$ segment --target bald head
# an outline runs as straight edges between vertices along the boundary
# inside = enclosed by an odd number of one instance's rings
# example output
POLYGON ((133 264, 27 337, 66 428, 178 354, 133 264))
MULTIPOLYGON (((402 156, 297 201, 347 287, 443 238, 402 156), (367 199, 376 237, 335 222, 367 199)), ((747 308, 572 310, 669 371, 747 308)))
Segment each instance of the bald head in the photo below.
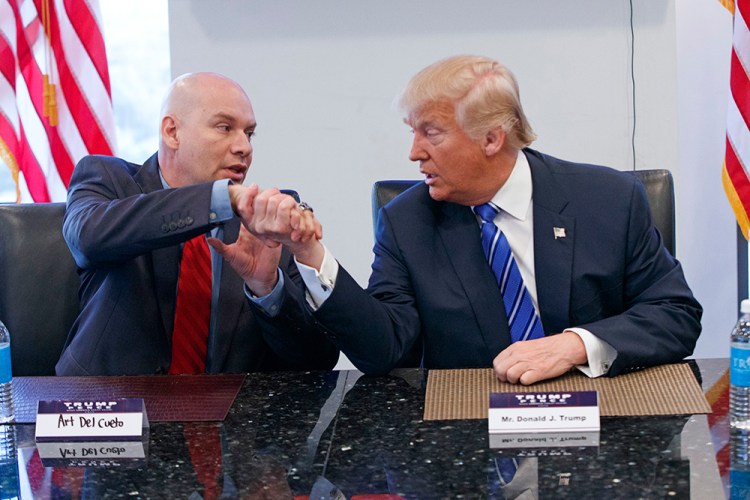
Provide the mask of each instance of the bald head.
POLYGON ((215 73, 201 72, 182 75, 173 81, 163 102, 158 158, 162 173, 171 187, 176 187, 229 177, 234 181, 242 182, 252 159, 252 148, 250 140, 256 125, 254 114, 248 96, 238 83, 228 77, 215 73))
POLYGON ((249 102, 247 95, 240 85, 232 79, 218 73, 207 72, 186 73, 178 77, 172 82, 162 103, 161 115, 174 114, 179 116, 186 113, 202 100, 208 99, 213 93, 230 91, 239 93, 249 102))

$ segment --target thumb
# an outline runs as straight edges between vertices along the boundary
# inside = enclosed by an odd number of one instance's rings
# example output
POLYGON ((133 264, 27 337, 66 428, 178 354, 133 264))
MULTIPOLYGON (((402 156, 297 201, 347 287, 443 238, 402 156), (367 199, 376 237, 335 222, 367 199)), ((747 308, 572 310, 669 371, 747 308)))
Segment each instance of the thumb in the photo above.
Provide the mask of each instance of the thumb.
POLYGON ((208 244, 213 248, 223 257, 225 256, 228 250, 228 246, 220 240, 216 238, 212 237, 208 237, 207 240, 208 244))

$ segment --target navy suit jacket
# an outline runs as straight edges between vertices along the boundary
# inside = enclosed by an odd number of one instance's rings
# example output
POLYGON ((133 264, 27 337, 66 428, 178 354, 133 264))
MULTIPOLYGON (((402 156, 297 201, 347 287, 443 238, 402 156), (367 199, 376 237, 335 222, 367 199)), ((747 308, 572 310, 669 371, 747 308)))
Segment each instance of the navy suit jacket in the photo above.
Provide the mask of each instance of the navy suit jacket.
MULTIPOLYGON (((57 375, 107 375, 167 373, 171 360, 171 341, 182 243, 219 225, 210 221, 211 182, 175 189, 163 189, 155 154, 142 166, 111 157, 91 156, 82 159, 76 167, 70 183, 63 233, 79 269, 81 311, 70 332, 66 346, 56 367, 57 375)), ((338 350, 317 331, 312 329, 305 311, 297 269, 284 251, 281 268, 287 270, 284 298, 279 315, 272 319, 245 297, 242 278, 226 262, 222 262, 219 290, 218 311, 213 314, 214 328, 208 344, 207 373, 242 372, 282 369, 331 369, 338 358, 338 350)), ((239 218, 223 223, 223 240, 228 243, 236 240, 239 230, 239 218)))
MULTIPOLYGON (((636 177, 607 168, 566 162, 526 148, 533 182, 534 266, 541 320, 547 336, 571 327, 583 327, 613 346, 619 353, 608 374, 615 375, 626 370, 680 360, 691 354, 700 333, 702 310, 685 281, 680 264, 664 248, 659 234, 652 224, 645 191, 636 177), (555 228, 565 228, 565 237, 555 237, 555 228)), ((429 368, 491 367, 493 358, 510 344, 507 321, 496 281, 482 251, 478 221, 469 206, 434 201, 422 182, 402 194, 381 210, 377 227, 371 278, 365 293, 342 267, 332 295, 314 314, 320 325, 357 367, 366 372, 383 373, 400 364, 414 347, 423 347, 423 366, 429 368)))

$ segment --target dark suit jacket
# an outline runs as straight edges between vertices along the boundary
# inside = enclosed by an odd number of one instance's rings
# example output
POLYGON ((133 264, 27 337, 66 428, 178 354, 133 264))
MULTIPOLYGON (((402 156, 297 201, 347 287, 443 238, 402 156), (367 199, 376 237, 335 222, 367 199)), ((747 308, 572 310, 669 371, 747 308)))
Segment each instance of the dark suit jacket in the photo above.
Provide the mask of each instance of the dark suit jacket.
MULTIPOLYGON (((643 186, 634 177, 608 168, 567 162, 527 149, 533 184, 534 258, 540 316, 547 336, 569 327, 583 327, 613 346, 619 353, 609 373, 613 376, 625 370, 679 360, 691 354, 700 332, 701 308, 686 284, 680 264, 664 249, 658 231, 653 227, 643 186), (555 238, 554 228, 565 228, 565 238, 555 238)), ((422 342, 425 368, 490 367, 495 356, 511 343, 499 289, 482 250, 478 223, 470 207, 431 200, 426 184, 417 184, 383 208, 379 216, 371 277, 365 293, 342 267, 332 296, 313 314, 330 337, 360 370, 378 373, 394 368, 414 345, 422 342)))
MULTIPOLYGON (((171 343, 181 249, 180 244, 219 225, 210 221, 211 182, 165 191, 160 180, 157 159, 155 154, 142 167, 113 157, 89 156, 80 161, 72 175, 63 227, 64 236, 79 268, 81 311, 71 330, 66 347, 56 367, 57 375, 107 375, 167 373, 171 360, 171 343)), ((208 346, 207 373, 242 372, 281 369, 326 369, 336 364, 338 352, 319 332, 312 331, 306 318, 297 270, 286 251, 282 257, 282 267, 289 270, 285 280, 285 294, 280 314, 272 320, 245 297, 242 278, 226 263, 222 263, 216 324, 208 346)), ((234 218, 223 224, 225 242, 236 241, 240 219, 234 218)))

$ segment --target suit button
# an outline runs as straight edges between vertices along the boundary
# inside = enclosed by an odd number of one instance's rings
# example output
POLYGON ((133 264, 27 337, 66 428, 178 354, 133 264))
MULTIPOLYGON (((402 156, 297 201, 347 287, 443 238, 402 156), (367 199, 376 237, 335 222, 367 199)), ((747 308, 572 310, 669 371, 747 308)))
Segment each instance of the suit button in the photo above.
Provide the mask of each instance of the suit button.
POLYGON ((185 218, 185 223, 188 225, 192 225, 194 221, 195 220, 191 217, 189 216, 185 218))
POLYGON ((169 227, 170 231, 173 231, 177 229, 177 223, 173 221, 169 223, 169 227))
POLYGON ((165 223, 161 226, 162 231, 165 233, 169 232, 169 225, 165 223))
POLYGON ((186 226, 186 222, 182 219, 180 219, 177 224, 180 229, 184 228, 186 226))

